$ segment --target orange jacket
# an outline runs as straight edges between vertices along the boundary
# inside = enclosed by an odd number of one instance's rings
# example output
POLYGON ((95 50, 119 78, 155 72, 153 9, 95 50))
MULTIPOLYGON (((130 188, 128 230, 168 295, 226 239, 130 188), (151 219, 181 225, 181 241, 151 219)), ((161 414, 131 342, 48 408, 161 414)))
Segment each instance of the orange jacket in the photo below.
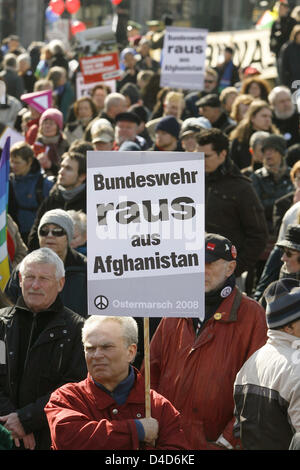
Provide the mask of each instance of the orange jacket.
POLYGON ((192 449, 197 450, 211 449, 215 448, 214 443, 221 434, 234 447, 239 446, 240 442, 233 436, 232 430, 234 422, 233 413, 234 408, 233 393, 233 386, 236 375, 248 357, 264 344, 267 338, 266 333, 267 329, 264 310, 257 302, 242 294, 235 288, 229 296, 223 300, 216 314, 209 319, 197 338, 192 320, 185 318, 166 318, 162 319, 152 339, 150 347, 151 387, 168 399, 181 414, 183 427, 186 436, 192 449))

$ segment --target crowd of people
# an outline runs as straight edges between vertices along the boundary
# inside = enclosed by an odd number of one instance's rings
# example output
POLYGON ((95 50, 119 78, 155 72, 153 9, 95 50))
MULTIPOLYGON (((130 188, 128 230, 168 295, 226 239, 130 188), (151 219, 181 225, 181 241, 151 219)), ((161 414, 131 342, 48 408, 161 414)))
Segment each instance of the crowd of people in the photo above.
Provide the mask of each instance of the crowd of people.
MULTIPOLYGON (((293 85, 298 78, 300 23, 291 13, 288 1, 277 2, 279 15, 270 32, 270 48, 276 58, 277 76, 270 80, 252 64, 242 67, 234 62, 234 49, 229 45, 224 48, 224 60, 214 68, 206 66, 203 85, 197 91, 160 87, 160 64, 156 53, 163 43, 163 30, 158 40, 153 31, 128 37, 128 45, 120 51, 121 76, 114 91, 105 83, 98 83, 84 96, 76 97, 76 74, 69 64, 75 56, 58 40, 31 44, 26 50, 15 35, 6 38, 1 47, 2 61, 0 76, 0 126, 8 126, 23 137, 10 147, 9 201, 7 219, 7 244, 10 266, 10 277, 0 297, 0 449, 117 450, 157 449, 164 450, 283 450, 300 448, 300 370, 298 352, 300 339, 300 120, 293 85), (142 318, 87 315, 87 151, 201 152, 205 157, 205 310, 203 318, 150 318, 151 417, 145 413, 145 373, 142 318), (42 112, 22 100, 23 94, 52 91, 52 106, 42 112)), ((166 16, 165 27, 173 22, 166 16)))

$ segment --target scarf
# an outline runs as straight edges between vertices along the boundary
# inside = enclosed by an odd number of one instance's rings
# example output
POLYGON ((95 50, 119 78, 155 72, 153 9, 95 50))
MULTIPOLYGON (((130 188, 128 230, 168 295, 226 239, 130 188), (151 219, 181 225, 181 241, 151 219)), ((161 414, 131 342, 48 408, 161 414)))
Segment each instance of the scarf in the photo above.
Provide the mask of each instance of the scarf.
POLYGON ((65 201, 69 201, 75 197, 78 194, 85 188, 85 183, 82 184, 72 189, 67 189, 60 185, 58 185, 58 189, 60 190, 63 197, 65 201))

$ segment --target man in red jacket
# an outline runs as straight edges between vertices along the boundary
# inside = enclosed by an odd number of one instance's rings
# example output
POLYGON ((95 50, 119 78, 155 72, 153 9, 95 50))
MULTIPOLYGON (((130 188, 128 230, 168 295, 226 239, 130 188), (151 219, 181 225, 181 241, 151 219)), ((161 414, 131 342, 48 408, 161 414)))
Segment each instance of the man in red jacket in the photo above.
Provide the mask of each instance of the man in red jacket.
POLYGON ((91 315, 85 323, 82 335, 88 372, 88 376, 84 381, 77 383, 70 383, 54 392, 45 408, 51 432, 52 448, 56 450, 135 450, 151 448, 160 449, 188 449, 180 422, 180 415, 170 402, 154 391, 150 391, 151 401, 151 417, 145 417, 145 389, 143 377, 131 365, 137 350, 137 325, 133 317, 109 317, 91 315))
POLYGON ((163 318, 150 342, 151 387, 169 400, 181 412, 183 429, 192 450, 219 449, 232 449, 240 447, 240 443, 233 435, 234 416, 233 387, 235 376, 249 356, 266 342, 266 326, 264 309, 255 301, 245 295, 235 286, 236 250, 233 244, 226 238, 217 234, 206 234, 205 245, 205 315, 201 322, 199 318, 163 318))

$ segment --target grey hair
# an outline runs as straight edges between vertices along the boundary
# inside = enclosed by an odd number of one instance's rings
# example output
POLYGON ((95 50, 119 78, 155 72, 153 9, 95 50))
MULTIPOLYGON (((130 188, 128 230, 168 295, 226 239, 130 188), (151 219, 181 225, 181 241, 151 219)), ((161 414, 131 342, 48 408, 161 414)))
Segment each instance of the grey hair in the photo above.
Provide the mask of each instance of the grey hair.
POLYGON ((123 332, 123 336, 126 346, 130 346, 132 344, 138 344, 138 329, 137 322, 132 317, 122 316, 109 316, 95 315, 91 315, 85 322, 82 331, 82 341, 84 346, 87 336, 90 331, 99 327, 106 321, 112 321, 118 323, 122 328, 123 332))
POLYGON ((126 100, 125 96, 120 93, 116 92, 107 95, 104 101, 104 109, 107 110, 112 107, 120 104, 120 102, 126 102, 126 100))
POLYGON ((258 132, 254 132, 251 137, 249 143, 249 147, 253 149, 258 145, 262 143, 265 138, 269 137, 270 133, 265 131, 256 131, 258 132))
POLYGON ((65 276, 65 270, 63 262, 55 252, 51 248, 44 247, 33 251, 24 257, 20 264, 19 271, 22 277, 28 264, 34 263, 45 264, 50 264, 55 266, 56 270, 55 273, 57 281, 58 280, 65 276))
POLYGON ((3 67, 11 67, 15 69, 16 69, 17 65, 17 63, 16 56, 12 53, 6 53, 3 60, 3 67))
POLYGON ((281 85, 274 87, 271 91, 268 96, 268 100, 270 104, 271 105, 273 106, 276 99, 279 93, 284 92, 290 96, 291 98, 291 93, 290 89, 287 86, 281 85))
POLYGON ((73 221, 74 225, 80 232, 80 233, 85 234, 87 229, 87 215, 81 210, 77 211, 73 210, 68 210, 67 212, 71 217, 73 221))
POLYGON ((31 59, 30 55, 26 53, 23 53, 18 56, 17 57, 17 64, 19 64, 19 63, 24 61, 29 65, 31 65, 31 59))

